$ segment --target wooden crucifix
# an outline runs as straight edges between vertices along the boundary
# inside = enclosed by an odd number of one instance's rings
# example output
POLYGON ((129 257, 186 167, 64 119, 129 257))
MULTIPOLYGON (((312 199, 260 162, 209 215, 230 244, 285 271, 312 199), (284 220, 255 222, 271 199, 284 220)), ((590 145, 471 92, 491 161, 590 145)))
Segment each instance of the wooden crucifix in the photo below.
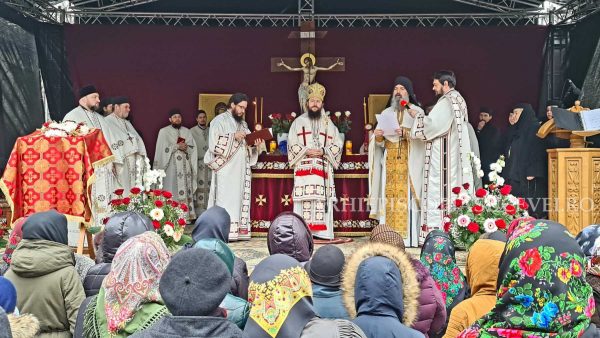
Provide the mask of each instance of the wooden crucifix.
POLYGON ((297 71, 302 72, 302 79, 298 91, 299 104, 301 113, 306 111, 305 107, 308 91, 308 86, 315 82, 317 71, 345 71, 345 59, 342 57, 315 57, 316 51, 316 39, 325 37, 327 31, 315 31, 315 21, 306 21, 301 23, 301 31, 291 32, 288 38, 293 39, 300 38, 300 42, 301 58, 289 58, 275 57, 271 58, 271 72, 282 72, 297 71), (324 64, 329 66, 319 66, 324 64))

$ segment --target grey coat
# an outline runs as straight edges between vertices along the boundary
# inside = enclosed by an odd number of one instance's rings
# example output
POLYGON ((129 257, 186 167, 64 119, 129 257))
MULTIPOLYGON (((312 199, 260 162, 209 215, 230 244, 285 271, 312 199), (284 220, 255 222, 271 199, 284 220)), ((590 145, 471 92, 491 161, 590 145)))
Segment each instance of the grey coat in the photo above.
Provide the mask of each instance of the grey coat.
POLYGON ((242 331, 233 323, 224 318, 218 317, 198 317, 176 316, 165 316, 148 329, 136 333, 130 336, 132 338, 173 338, 177 337, 198 338, 235 338, 242 337, 242 331))

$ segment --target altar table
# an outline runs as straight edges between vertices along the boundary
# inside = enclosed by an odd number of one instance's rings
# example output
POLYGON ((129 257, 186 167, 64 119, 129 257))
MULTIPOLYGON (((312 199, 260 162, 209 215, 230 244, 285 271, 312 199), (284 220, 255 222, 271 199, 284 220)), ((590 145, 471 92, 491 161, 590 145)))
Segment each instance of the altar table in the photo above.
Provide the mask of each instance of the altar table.
MULTIPOLYGON (((368 218, 367 197, 369 192, 368 181, 368 155, 347 155, 343 154, 341 166, 334 172, 336 191, 337 203, 334 203, 334 232, 336 236, 368 236, 371 230, 379 222, 368 218)), ((280 213, 284 211, 293 211, 292 191, 293 187, 293 172, 289 165, 287 156, 263 154, 259 158, 258 162, 252 169, 252 186, 251 205, 252 235, 257 236, 264 236, 268 231, 271 221, 280 213)))

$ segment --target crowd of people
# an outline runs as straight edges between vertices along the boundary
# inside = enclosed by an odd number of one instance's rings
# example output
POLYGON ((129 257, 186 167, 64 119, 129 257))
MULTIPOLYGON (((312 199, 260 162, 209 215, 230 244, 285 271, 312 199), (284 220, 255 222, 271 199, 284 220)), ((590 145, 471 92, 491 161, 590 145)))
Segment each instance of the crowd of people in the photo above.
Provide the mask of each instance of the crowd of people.
POLYGON ((228 247, 230 218, 225 209, 215 206, 200 215, 192 234, 195 243, 170 251, 153 229, 151 219, 130 211, 114 214, 94 240, 99 253, 95 265, 81 269, 67 242, 67 218, 55 211, 39 212, 18 221, 10 236, 11 245, 3 255, 3 275, 0 279, 0 337, 280 337, 445 337, 596 337, 600 335, 594 325, 599 323, 595 305, 600 293, 600 225, 591 225, 574 239, 562 225, 552 221, 530 218, 516 219, 506 232, 484 234, 469 250, 464 275, 456 260, 454 245, 447 234, 437 230, 429 233, 417 259, 405 251, 403 236, 383 223, 372 231, 370 238, 347 257, 338 246, 328 244, 316 250, 308 225, 301 216, 291 212, 282 213, 274 219, 267 238, 269 256, 256 265, 249 276, 245 262, 228 247))

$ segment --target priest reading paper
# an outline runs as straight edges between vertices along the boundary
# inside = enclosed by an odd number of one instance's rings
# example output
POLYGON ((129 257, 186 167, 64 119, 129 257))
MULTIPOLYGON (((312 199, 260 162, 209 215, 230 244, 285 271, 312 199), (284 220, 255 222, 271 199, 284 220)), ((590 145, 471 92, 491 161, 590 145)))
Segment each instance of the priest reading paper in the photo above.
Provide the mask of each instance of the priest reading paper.
POLYGON ((401 234, 404 239, 405 246, 412 247, 418 247, 419 225, 419 216, 418 203, 421 191, 421 178, 423 174, 424 152, 424 143, 420 140, 410 138, 410 133, 413 123, 409 110, 422 113, 423 111, 418 105, 411 80, 403 76, 398 76, 395 81, 392 96, 390 101, 391 105, 378 116, 378 123, 369 144, 369 197, 370 217, 390 226, 393 230, 401 234))
POLYGON ((230 216, 231 221, 229 240, 249 240, 251 233, 250 210, 251 188, 251 166, 256 164, 259 154, 258 147, 264 144, 263 140, 258 139, 253 145, 248 145, 245 140, 246 134, 251 133, 244 119, 244 114, 248 104, 247 94, 237 93, 232 95, 229 101, 229 109, 224 113, 217 115, 211 122, 209 133, 209 147, 203 160, 212 171, 212 179, 207 208, 217 205, 224 208, 230 216))
POLYGON ((288 138, 288 157, 290 165, 294 168, 294 181, 293 200, 294 212, 303 217, 315 238, 334 239, 333 224, 333 204, 336 200, 333 170, 339 166, 342 152, 342 142, 337 128, 324 112, 323 103, 326 92, 325 87, 318 83, 314 83, 308 87, 308 98, 306 104, 307 112, 298 117, 291 125, 288 138))
POLYGON ((170 191, 173 195, 172 199, 177 202, 188 206, 188 212, 187 219, 192 220, 196 218, 193 200, 197 186, 197 182, 196 178, 198 170, 196 144, 193 136, 189 129, 182 126, 182 116, 179 109, 173 109, 169 112, 170 118, 169 117, 170 125, 159 130, 154 161, 154 168, 164 170, 166 174, 163 185, 165 190, 170 191))
POLYGON ((411 137, 425 142, 424 166, 421 193, 421 228, 419 239, 421 244, 429 232, 435 229, 443 229, 443 219, 449 212, 453 187, 466 186, 472 193, 474 184, 473 170, 470 159, 471 147, 469 133, 467 126, 468 122, 467 106, 465 100, 455 88, 456 78, 452 71, 440 71, 434 74, 433 87, 434 93, 440 97, 428 116, 422 112, 408 111, 415 120, 411 130, 411 137))
POLYGON ((129 99, 125 97, 117 97, 114 101, 114 112, 105 118, 106 125, 109 137, 107 139, 115 156, 117 185, 124 189, 127 195, 132 187, 143 184, 142 179, 145 172, 146 150, 145 145, 141 137, 130 122, 127 119, 130 113, 130 106, 129 99))

